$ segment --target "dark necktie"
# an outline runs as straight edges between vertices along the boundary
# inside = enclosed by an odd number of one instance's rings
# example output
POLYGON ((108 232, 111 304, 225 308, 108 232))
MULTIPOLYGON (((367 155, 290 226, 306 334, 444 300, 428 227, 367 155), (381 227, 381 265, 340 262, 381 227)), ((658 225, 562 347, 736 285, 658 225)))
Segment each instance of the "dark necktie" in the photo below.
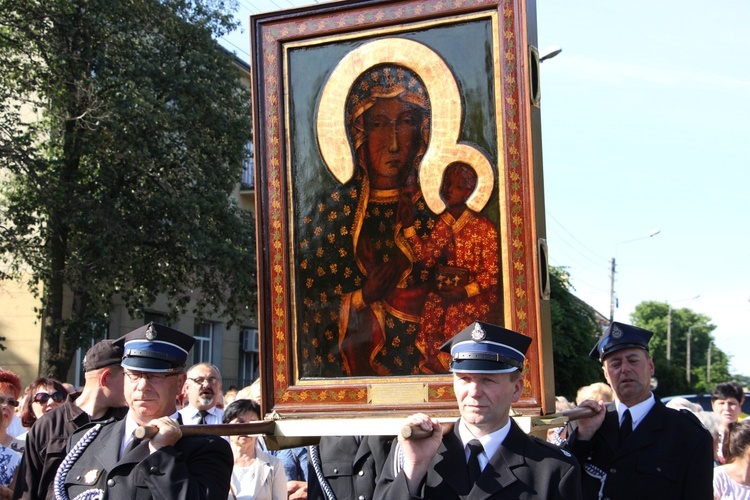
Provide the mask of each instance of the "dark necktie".
POLYGON ((207 422, 206 418, 209 414, 209 411, 205 410, 200 410, 199 409, 198 414, 200 417, 198 423, 198 425, 205 425, 207 422))
POLYGON ((632 419, 630 411, 627 408, 624 413, 622 422, 620 426, 619 436, 620 440, 620 446, 622 446, 625 441, 632 431, 632 419))
POLYGON ((124 456, 126 455, 137 447, 142 441, 143 440, 133 437, 133 439, 128 444, 125 449, 123 455, 124 456))
POLYGON ((470 454, 468 460, 468 468, 470 485, 473 485, 481 473, 481 469, 478 458, 479 454, 483 451, 483 446, 478 440, 474 439, 467 444, 470 451, 470 454))

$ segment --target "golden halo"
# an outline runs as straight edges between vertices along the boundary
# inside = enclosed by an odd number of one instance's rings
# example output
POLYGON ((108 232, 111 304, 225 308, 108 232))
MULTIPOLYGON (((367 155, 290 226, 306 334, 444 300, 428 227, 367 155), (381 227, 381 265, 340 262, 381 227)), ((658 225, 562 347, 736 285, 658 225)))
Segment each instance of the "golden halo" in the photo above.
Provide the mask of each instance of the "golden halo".
POLYGON ((466 204, 473 210, 480 211, 489 200, 494 184, 494 173, 489 162, 482 152, 471 146, 458 143, 462 111, 459 89, 450 69, 440 56, 424 44, 403 38, 393 37, 368 42, 350 52, 338 63, 324 86, 318 108, 316 124, 317 139, 322 157, 328 169, 337 180, 343 184, 353 177, 355 165, 346 131, 345 114, 346 98, 355 79, 371 67, 385 63, 399 64, 417 73, 422 80, 430 98, 432 111, 430 140, 419 168, 419 176, 422 193, 427 204, 434 213, 439 214, 445 210, 445 205, 439 194, 444 170, 451 162, 462 161, 473 167, 477 175, 477 186, 466 204))

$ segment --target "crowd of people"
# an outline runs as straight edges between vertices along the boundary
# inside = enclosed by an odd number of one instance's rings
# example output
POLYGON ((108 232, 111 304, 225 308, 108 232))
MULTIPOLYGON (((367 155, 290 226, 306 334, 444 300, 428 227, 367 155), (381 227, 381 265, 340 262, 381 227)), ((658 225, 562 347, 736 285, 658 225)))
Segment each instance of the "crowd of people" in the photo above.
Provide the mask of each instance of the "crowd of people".
POLYGON ((593 348, 589 356, 601 364, 606 382, 580 388, 574 404, 558 396, 557 411, 588 407, 589 415, 548 431, 547 441, 525 434, 510 416, 510 409, 524 391, 523 366, 531 338, 498 326, 475 321, 440 347, 449 358, 460 419, 448 425, 420 412, 404 422, 425 438, 385 436, 324 436, 316 446, 270 451, 262 435, 242 434, 224 437, 183 432, 181 425, 241 424, 261 420, 260 381, 241 389, 232 387, 224 393, 219 368, 206 362, 185 367, 193 337, 152 322, 116 340, 102 340, 87 352, 83 362, 85 385, 77 391, 54 379, 37 378, 24 389, 19 376, 0 368, 0 499, 142 498, 323 499, 592 498, 681 498, 750 499, 750 420, 741 420, 744 389, 734 382, 720 383, 712 391, 712 412, 679 397, 664 405, 649 389, 654 367, 648 348, 651 331, 613 322, 593 348), (146 439, 135 430, 149 428, 146 439))

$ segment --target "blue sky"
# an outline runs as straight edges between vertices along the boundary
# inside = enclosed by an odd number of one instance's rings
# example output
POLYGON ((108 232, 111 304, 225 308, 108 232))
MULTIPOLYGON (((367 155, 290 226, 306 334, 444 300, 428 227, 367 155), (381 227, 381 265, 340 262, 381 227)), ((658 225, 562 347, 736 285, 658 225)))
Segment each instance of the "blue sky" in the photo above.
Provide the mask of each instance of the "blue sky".
MULTIPOLYGON (((688 308, 712 318, 717 346, 732 357, 731 371, 750 375, 750 274, 746 266, 750 252, 750 209, 745 199, 750 180, 746 149, 750 132, 750 29, 750 3, 745 0, 722 0, 711 4, 694 0, 567 1, 537 0, 538 47, 561 46, 563 53, 542 63, 541 70, 545 198, 550 264, 569 267, 576 294, 608 317, 610 300, 610 259, 616 258, 615 290, 619 305, 614 319, 626 322, 637 304, 645 300, 669 302, 676 308, 688 308), (646 237, 656 228, 661 234, 646 237)), ((238 14, 245 30, 228 35, 222 43, 244 60, 249 61, 248 17, 252 14, 320 3, 307 0, 240 0, 238 14)))

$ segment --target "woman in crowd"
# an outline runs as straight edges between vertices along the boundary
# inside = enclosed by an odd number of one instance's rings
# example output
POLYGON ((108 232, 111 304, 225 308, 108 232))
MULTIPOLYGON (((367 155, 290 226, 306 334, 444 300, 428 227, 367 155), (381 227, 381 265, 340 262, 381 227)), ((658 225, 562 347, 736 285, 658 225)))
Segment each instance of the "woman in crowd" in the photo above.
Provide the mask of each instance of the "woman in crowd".
POLYGON ((723 441, 729 424, 733 423, 738 421, 741 413, 745 397, 743 388, 737 382, 725 382, 716 385, 712 390, 711 401, 713 412, 717 414, 721 419, 720 440, 718 450, 718 458, 721 463, 726 463, 723 454, 723 441))
MULTIPOLYGON (((277 458, 268 454, 260 449, 257 436, 251 435, 236 435, 229 438, 234 457, 234 466, 232 474, 229 500, 249 500, 253 499, 276 500, 285 500, 287 496, 286 478, 282 462, 277 458)), ((223 417, 223 424, 244 423, 260 420, 260 406, 255 401, 248 399, 237 399, 226 407, 223 417)))
POLYGON ((750 419, 740 422, 730 423, 727 427, 724 437, 723 448, 723 454, 727 463, 714 469, 714 499, 750 500, 750 419))
MULTIPOLYGON (((26 389, 24 403, 20 415, 23 426, 28 430, 38 418, 55 408, 63 404, 68 394, 61 382, 51 378, 40 377, 34 380, 26 389)), ((25 435, 21 435, 18 439, 25 439, 25 435)))
POLYGON ((0 497, 4 498, 12 492, 8 487, 13 479, 16 470, 21 460, 21 455, 23 451, 24 442, 9 435, 6 431, 12 420, 19 403, 18 399, 22 389, 20 378, 13 372, 0 369, 0 493, 0 497))

